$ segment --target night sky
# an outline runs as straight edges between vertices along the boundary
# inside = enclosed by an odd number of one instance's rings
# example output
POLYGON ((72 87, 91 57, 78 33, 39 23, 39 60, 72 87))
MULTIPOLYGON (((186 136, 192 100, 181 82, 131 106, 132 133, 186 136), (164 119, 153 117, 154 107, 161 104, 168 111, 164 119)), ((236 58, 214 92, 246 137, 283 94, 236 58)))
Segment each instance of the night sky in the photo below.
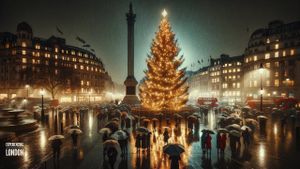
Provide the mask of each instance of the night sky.
MULTIPOLYGON (((285 22, 292 22, 300 19, 299 0, 283 0, 279 1, 269 0, 132 0, 134 11, 137 15, 135 27, 135 74, 138 81, 144 76, 143 71, 146 67, 145 59, 150 49, 151 42, 158 27, 161 16, 161 12, 164 8, 169 12, 168 16, 181 48, 181 54, 184 54, 185 59, 184 66, 194 70, 198 69, 201 66, 197 64, 191 68, 191 63, 194 63, 203 58, 205 66, 209 56, 217 57, 222 53, 226 53, 232 56, 242 54, 247 44, 248 38, 251 32, 258 28, 266 27, 269 21, 279 19, 285 22)), ((74 45, 80 47, 80 43, 74 39, 78 35, 89 43, 96 51, 97 56, 103 60, 106 68, 114 81, 121 83, 125 80, 127 72, 126 64, 127 62, 127 28, 125 14, 128 10, 129 0, 20 0, 0 0, 0 32, 8 31, 15 32, 17 24, 22 21, 26 21, 32 26, 35 36, 47 38, 53 35, 59 36, 56 30, 57 25, 64 33, 63 38, 66 38, 68 44, 74 45)))

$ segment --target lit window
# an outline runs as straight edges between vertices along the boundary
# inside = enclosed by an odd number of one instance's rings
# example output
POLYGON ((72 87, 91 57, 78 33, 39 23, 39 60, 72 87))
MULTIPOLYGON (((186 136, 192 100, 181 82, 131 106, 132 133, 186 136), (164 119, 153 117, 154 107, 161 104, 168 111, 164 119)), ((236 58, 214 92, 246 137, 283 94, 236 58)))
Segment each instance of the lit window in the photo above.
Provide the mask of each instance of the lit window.
POLYGON ((236 83, 233 83, 232 86, 234 88, 236 88, 236 83))
POLYGON ((71 54, 74 55, 75 55, 75 51, 71 51, 71 54))
POLYGON ((279 67, 279 62, 276 62, 274 63, 275 67, 279 67))
POLYGON ((266 80, 266 86, 270 86, 270 80, 266 80))
POLYGON ((82 79, 81 81, 81 85, 84 85, 84 81, 82 79))
POLYGON ((88 67, 87 65, 86 70, 89 71, 89 66, 88 67))
POLYGON ((279 44, 275 44, 275 49, 279 49, 279 44))
POLYGON ((253 85, 255 87, 257 87, 257 81, 255 79, 253 85))
POLYGON ((254 61, 257 61, 257 57, 256 54, 253 58, 254 61))
POLYGON ((237 68, 237 72, 240 72, 240 68, 237 68))
POLYGON ((81 64, 80 69, 83 70, 84 68, 83 64, 82 66, 81 64))
POLYGON ((274 86, 278 87, 279 85, 279 79, 275 79, 274 82, 274 86))
POLYGON ((55 55, 55 59, 58 59, 58 55, 55 55))
POLYGON ((77 69, 77 65, 75 63, 74 68, 77 69))
POLYGON ((22 50, 22 55, 26 55, 26 50, 22 50))
POLYGON ((22 63, 27 63, 27 59, 26 58, 22 58, 22 63))
POLYGON ((35 64, 36 63, 34 58, 33 60, 32 58, 32 63, 35 64))
POLYGON ((237 88, 240 88, 240 83, 237 83, 237 88))
POLYGON ((248 58, 247 59, 246 57, 245 62, 248 63, 248 58))
POLYGON ((27 46, 26 42, 22 42, 21 45, 23 47, 27 47, 27 46))
POLYGON ((38 58, 40 56, 40 52, 37 52, 36 55, 38 58))
POLYGON ((55 48, 55 52, 58 52, 58 48, 55 48))
POLYGON ((6 43, 5 46, 5 48, 9 48, 10 47, 9 43, 6 43))
POLYGON ((277 52, 279 51, 275 52, 274 56, 275 58, 279 57, 279 52, 277 52))
POLYGON ((35 45, 36 50, 37 49, 40 49, 40 45, 36 44, 38 45, 35 45))
POLYGON ((265 59, 270 59, 270 53, 266 53, 265 55, 265 59))
POLYGON ((265 64, 266 69, 267 68, 270 68, 270 63, 269 62, 265 64))
POLYGON ((268 37, 266 43, 270 43, 270 39, 268 37))
POLYGON ((90 82, 88 80, 86 84, 87 84, 88 87, 90 84, 90 82))
POLYGON ((294 55, 294 49, 291 49, 290 51, 290 55, 294 55))
POLYGON ((58 74, 58 70, 56 68, 55 70, 55 74, 57 75, 58 74))
POLYGON ((283 51, 283 55, 281 56, 285 57, 286 55, 286 51, 283 51))

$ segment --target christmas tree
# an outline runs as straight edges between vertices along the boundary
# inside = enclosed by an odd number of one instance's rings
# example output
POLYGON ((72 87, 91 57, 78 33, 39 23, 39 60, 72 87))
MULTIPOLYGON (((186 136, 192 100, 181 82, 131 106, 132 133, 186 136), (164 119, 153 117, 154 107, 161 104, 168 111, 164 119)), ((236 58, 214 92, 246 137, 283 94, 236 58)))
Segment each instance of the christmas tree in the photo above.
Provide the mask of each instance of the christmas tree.
POLYGON ((139 88, 140 92, 140 98, 142 106, 148 109, 157 111, 166 110, 166 111, 179 110, 184 107, 187 101, 188 97, 188 88, 186 82, 187 78, 184 78, 185 73, 185 69, 181 69, 179 68, 183 62, 183 56, 179 57, 178 56, 180 50, 178 46, 177 41, 175 38, 175 34, 172 32, 170 24, 166 16, 166 11, 164 10, 162 19, 160 23, 159 30, 156 34, 155 38, 152 43, 150 56, 148 54, 147 65, 148 69, 145 73, 145 81, 141 84, 139 88))

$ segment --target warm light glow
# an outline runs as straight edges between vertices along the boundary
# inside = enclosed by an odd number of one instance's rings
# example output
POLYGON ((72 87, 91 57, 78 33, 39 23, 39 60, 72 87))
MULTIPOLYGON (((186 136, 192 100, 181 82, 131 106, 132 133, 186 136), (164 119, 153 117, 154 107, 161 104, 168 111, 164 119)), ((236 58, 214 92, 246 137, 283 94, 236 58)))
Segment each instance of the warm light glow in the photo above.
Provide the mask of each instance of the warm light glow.
POLYGON ((46 90, 42 89, 41 88, 40 93, 42 96, 45 95, 45 91, 46 90))
POLYGON ((165 17, 166 17, 168 13, 166 13, 168 12, 164 9, 162 13, 162 16, 165 17))
POLYGON ((259 95, 263 95, 264 94, 264 90, 262 88, 259 93, 261 94, 259 95))

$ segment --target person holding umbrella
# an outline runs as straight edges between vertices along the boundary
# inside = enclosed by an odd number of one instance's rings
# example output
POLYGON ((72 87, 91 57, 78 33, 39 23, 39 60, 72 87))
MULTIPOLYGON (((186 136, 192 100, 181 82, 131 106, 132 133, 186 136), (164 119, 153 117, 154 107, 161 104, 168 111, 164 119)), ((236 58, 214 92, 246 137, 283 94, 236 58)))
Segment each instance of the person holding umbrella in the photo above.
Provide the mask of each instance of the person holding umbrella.
POLYGON ((206 139, 205 146, 207 150, 207 155, 208 153, 209 152, 210 157, 211 155, 211 141, 212 139, 208 131, 206 134, 206 139))
POLYGON ((205 145, 206 141, 206 133, 203 133, 201 137, 201 146, 203 154, 207 153, 206 152, 206 143, 205 145))
POLYGON ((225 133, 223 133, 221 137, 220 144, 221 155, 224 156, 224 151, 226 147, 226 145, 227 137, 225 133))
POLYGON ((184 152, 184 146, 180 144, 168 144, 163 147, 163 152, 169 155, 169 158, 171 161, 170 169, 179 169, 179 166, 180 154, 184 152))
POLYGON ((250 138, 251 140, 250 136, 251 138, 249 130, 247 127, 243 133, 242 134, 244 143, 246 150, 248 148, 250 144, 250 138))
POLYGON ((169 135, 168 130, 166 127, 165 130, 163 134, 164 138, 165 145, 166 144, 168 144, 169 135))
POLYGON ((135 145, 137 149, 138 155, 140 151, 139 151, 141 146, 140 143, 142 139, 142 138, 141 134, 137 134, 136 138, 136 142, 135 145))
POLYGON ((78 147, 77 146, 77 143, 78 135, 74 129, 73 132, 72 131, 71 136, 74 148, 78 147))
POLYGON ((60 151, 62 143, 61 139, 62 139, 65 137, 61 135, 54 135, 52 136, 47 140, 52 141, 51 144, 51 145, 53 152, 53 157, 54 163, 57 161, 59 161, 60 155, 60 151))
POLYGON ((218 134, 216 136, 216 143, 217 153, 219 156, 221 145, 221 134, 219 131, 218 134))

